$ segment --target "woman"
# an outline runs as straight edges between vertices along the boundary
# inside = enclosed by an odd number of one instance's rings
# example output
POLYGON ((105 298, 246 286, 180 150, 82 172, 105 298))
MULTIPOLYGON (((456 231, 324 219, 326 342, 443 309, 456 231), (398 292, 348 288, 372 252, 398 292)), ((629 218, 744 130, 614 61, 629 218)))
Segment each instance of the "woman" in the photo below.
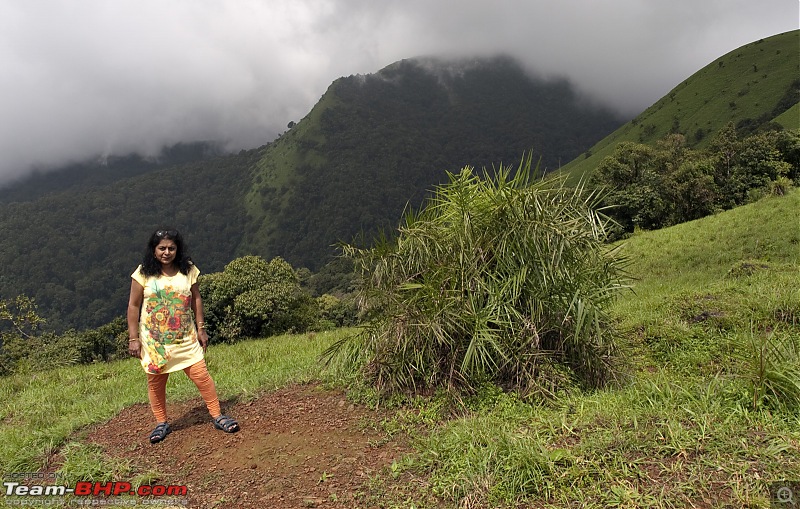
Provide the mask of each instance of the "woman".
POLYGON ((236 419, 222 415, 214 383, 208 372, 203 355, 209 343, 203 320, 203 309, 197 281, 200 271, 191 261, 186 251, 182 237, 177 230, 158 230, 151 235, 141 265, 133 272, 127 315, 129 334, 129 354, 139 359, 147 375, 149 401, 157 424, 150 436, 150 443, 160 442, 171 432, 166 413, 166 385, 169 373, 182 369, 199 389, 216 428, 231 434, 240 429, 236 419))

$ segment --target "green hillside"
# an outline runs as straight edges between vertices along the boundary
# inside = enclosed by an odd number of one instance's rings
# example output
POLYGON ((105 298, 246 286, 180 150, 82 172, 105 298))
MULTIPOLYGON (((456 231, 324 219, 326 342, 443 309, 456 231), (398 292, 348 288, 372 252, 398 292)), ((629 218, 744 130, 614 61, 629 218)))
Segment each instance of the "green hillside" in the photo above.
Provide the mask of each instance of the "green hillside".
POLYGON ((738 48, 718 58, 679 84, 666 95, 635 118, 600 141, 581 156, 565 165, 562 170, 577 176, 590 172, 623 141, 652 144, 671 133, 682 133, 692 147, 702 148, 709 142, 717 131, 732 122, 739 127, 752 131, 762 125, 773 121, 791 129, 800 128, 800 116, 797 104, 800 99, 800 29, 760 40, 738 48))
MULTIPOLYGON (((632 260, 633 289, 617 301, 612 311, 631 346, 627 362, 631 375, 608 389, 561 393, 546 402, 529 404, 493 388, 464 399, 458 413, 436 398, 417 398, 375 427, 394 434, 413 432, 409 454, 392 465, 387 477, 375 475, 364 489, 381 491, 383 478, 409 483, 405 492, 384 492, 410 507, 565 507, 577 504, 586 508, 775 507, 774 488, 799 477, 797 405, 785 407, 772 398, 778 374, 795 376, 800 349, 786 349, 782 360, 758 357, 758 352, 781 345, 800 344, 800 302, 797 284, 800 271, 800 189, 781 197, 772 197, 709 217, 662 230, 638 233, 626 241, 623 250, 632 260), (763 399, 752 398, 761 387, 763 399)), ((139 367, 128 361, 56 369, 33 376, 21 374, 0 378, 3 423, 0 427, 0 473, 36 472, 45 465, 59 469, 61 482, 71 484, 84 479, 130 479, 152 482, 154 474, 135 461, 119 461, 137 453, 109 452, 89 446, 82 430, 102 424, 126 407, 146 403, 139 367)), ((315 336, 305 334, 212 346, 214 375, 220 382, 220 395, 243 422, 262 417, 251 400, 293 382, 322 379, 334 385, 343 382, 316 362, 323 349, 353 330, 340 330, 315 336)), ((186 378, 176 379, 169 401, 198 400, 196 389, 186 378)), ((228 456, 256 461, 240 441, 229 446, 228 456)), ((186 482, 180 472, 173 482, 186 482)))
POLYGON ((743 262, 758 260, 768 264, 787 264, 800 268, 800 188, 782 197, 770 197, 721 213, 660 230, 638 233, 624 241, 624 249, 632 259, 631 272, 639 278, 635 285, 636 293, 630 295, 625 307, 636 301, 644 309, 666 294, 679 293, 687 289, 700 291, 724 280, 730 271, 743 262))
POLYGON ((774 118, 773 121, 781 125, 786 129, 800 129, 800 103, 796 103, 783 113, 774 118))
POLYGON ((428 189, 445 181, 447 171, 456 171, 464 166, 487 167, 501 163, 515 165, 526 151, 541 159, 542 169, 556 169, 562 161, 568 161, 621 123, 610 111, 583 104, 567 81, 536 81, 527 76, 515 62, 506 58, 470 61, 404 60, 371 75, 343 77, 332 84, 310 114, 266 150, 254 173, 254 184, 247 198, 250 225, 245 239, 244 248, 263 250, 269 256, 280 254, 291 263, 316 270, 336 252, 331 246, 364 233, 368 238, 382 228, 393 228, 406 206, 419 207, 428 189))

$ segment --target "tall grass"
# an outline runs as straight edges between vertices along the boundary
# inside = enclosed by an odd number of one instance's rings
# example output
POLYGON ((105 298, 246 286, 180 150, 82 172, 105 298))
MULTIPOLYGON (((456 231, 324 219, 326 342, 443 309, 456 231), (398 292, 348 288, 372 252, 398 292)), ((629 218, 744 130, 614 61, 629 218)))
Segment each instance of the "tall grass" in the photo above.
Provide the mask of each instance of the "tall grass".
POLYGON ((800 408, 800 333, 779 334, 782 331, 771 330, 760 334, 751 332, 741 344, 738 350, 738 359, 743 367, 740 376, 749 383, 753 409, 758 410, 760 406, 765 405, 775 408, 786 407, 791 409, 800 408))
POLYGON ((503 395, 494 397, 494 406, 484 403, 484 410, 435 428, 423 441, 414 467, 429 473, 432 491, 462 507, 501 507, 512 506, 605 508, 610 507, 650 508, 719 507, 769 507, 769 482, 800 476, 797 421, 788 414, 778 415, 752 412, 737 403, 736 387, 721 378, 677 378, 666 370, 642 375, 625 388, 564 397, 557 405, 530 405, 503 395))

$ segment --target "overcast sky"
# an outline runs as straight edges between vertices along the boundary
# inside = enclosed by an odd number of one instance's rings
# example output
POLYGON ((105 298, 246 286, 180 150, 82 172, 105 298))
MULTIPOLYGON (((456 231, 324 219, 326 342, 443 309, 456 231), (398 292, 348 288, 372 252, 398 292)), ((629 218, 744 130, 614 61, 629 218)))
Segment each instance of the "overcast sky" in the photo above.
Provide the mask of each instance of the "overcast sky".
POLYGON ((224 140, 232 150, 260 146, 306 115, 334 79, 345 75, 373 73, 400 59, 421 56, 459 56, 509 54, 540 75, 569 77, 585 92, 631 116, 651 105, 684 79, 723 54, 751 41, 799 28, 798 0, 227 0, 0 0, 0 184, 28 171, 31 166, 50 166, 103 154, 154 153, 164 144, 205 139, 224 140))

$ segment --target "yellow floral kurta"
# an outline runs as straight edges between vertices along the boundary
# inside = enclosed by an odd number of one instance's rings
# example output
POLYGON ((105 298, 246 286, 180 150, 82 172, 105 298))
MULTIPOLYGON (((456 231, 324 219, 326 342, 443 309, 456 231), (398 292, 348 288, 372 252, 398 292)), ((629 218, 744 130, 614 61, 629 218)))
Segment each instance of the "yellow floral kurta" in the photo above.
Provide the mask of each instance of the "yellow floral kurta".
POLYGON ((146 373, 161 374, 181 370, 198 362, 203 359, 203 351, 199 343, 191 306, 191 286, 196 282, 201 271, 193 264, 187 276, 179 272, 174 276, 147 277, 141 273, 141 264, 131 276, 144 287, 144 292, 139 323, 139 329, 142 346, 141 364, 146 373))

